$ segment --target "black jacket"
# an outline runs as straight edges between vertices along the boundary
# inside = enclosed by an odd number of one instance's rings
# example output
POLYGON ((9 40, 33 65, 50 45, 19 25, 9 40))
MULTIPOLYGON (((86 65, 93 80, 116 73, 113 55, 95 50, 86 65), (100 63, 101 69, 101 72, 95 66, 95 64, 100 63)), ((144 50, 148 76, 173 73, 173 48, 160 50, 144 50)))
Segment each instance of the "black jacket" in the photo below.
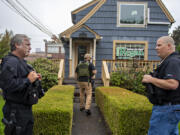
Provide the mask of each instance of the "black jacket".
POLYGON ((24 67, 23 65, 27 65, 26 61, 22 59, 20 59, 16 56, 11 53, 8 54, 8 55, 3 58, 1 66, 1 75, 0 73, 1 82, 2 86, 1 87, 3 90, 3 94, 4 96, 6 101, 10 101, 12 102, 24 104, 25 101, 24 96, 27 92, 26 91, 28 86, 31 84, 28 78, 27 79, 28 72, 24 67))

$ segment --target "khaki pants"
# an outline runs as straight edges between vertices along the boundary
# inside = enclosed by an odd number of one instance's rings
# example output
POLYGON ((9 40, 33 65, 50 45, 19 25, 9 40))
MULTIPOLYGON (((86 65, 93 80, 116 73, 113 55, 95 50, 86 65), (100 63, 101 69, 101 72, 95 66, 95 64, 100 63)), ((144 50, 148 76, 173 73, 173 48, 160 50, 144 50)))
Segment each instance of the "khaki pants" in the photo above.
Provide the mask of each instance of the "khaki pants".
POLYGON ((92 97, 92 89, 90 81, 88 85, 88 82, 78 82, 80 89, 80 108, 84 107, 84 102, 85 92, 86 94, 86 100, 85 109, 90 109, 92 97))

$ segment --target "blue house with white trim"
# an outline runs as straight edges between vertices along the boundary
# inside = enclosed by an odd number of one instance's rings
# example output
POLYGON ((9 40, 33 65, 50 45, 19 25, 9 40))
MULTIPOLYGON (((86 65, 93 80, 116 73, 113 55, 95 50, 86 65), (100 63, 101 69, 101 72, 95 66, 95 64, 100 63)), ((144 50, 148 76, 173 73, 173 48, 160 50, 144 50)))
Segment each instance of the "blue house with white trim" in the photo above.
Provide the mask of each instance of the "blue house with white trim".
POLYGON ((93 57, 93 61, 96 66, 98 73, 96 77, 99 78, 101 77, 102 60, 105 59, 117 60, 118 59, 132 59, 134 58, 142 60, 159 60, 156 54, 155 48, 156 44, 156 40, 161 36, 168 35, 168 31, 171 24, 175 22, 172 16, 164 5, 161 0, 92 0, 92 1, 71 12, 72 17, 72 21, 74 25, 66 30, 60 34, 60 38, 64 41, 63 43, 66 51, 65 56, 65 77, 74 77, 75 73, 75 68, 79 62, 83 60, 84 53, 90 53, 93 57))

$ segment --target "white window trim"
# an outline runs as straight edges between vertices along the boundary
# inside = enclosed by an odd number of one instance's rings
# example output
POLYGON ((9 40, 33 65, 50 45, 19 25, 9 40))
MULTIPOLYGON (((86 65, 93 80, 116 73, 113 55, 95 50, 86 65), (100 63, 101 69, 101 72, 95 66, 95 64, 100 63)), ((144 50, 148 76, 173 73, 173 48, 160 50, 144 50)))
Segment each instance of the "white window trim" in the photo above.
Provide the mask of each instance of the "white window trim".
POLYGON ((147 2, 117 2, 117 27, 146 27, 147 23, 147 2), (120 5, 123 5, 121 4, 130 5, 144 5, 144 24, 121 24, 120 21, 120 5))
POLYGON ((154 22, 150 21, 150 8, 148 8, 148 24, 157 24, 168 25, 172 24, 169 22, 154 22))

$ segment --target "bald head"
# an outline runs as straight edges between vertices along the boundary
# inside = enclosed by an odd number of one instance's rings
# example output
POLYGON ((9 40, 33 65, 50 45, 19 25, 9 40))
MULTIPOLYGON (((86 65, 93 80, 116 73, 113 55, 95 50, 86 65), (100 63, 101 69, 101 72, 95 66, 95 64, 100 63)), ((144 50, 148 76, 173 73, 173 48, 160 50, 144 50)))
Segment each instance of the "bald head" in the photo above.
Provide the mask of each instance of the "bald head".
POLYGON ((171 48, 174 52, 175 50, 175 43, 172 37, 168 36, 163 36, 161 37, 157 40, 161 40, 164 45, 171 45, 172 48, 171 48))
POLYGON ((172 53, 175 52, 175 47, 173 38, 172 38, 169 36, 162 36, 164 37, 160 37, 157 41, 156 46, 157 55, 162 59, 166 58, 168 56, 172 53))

